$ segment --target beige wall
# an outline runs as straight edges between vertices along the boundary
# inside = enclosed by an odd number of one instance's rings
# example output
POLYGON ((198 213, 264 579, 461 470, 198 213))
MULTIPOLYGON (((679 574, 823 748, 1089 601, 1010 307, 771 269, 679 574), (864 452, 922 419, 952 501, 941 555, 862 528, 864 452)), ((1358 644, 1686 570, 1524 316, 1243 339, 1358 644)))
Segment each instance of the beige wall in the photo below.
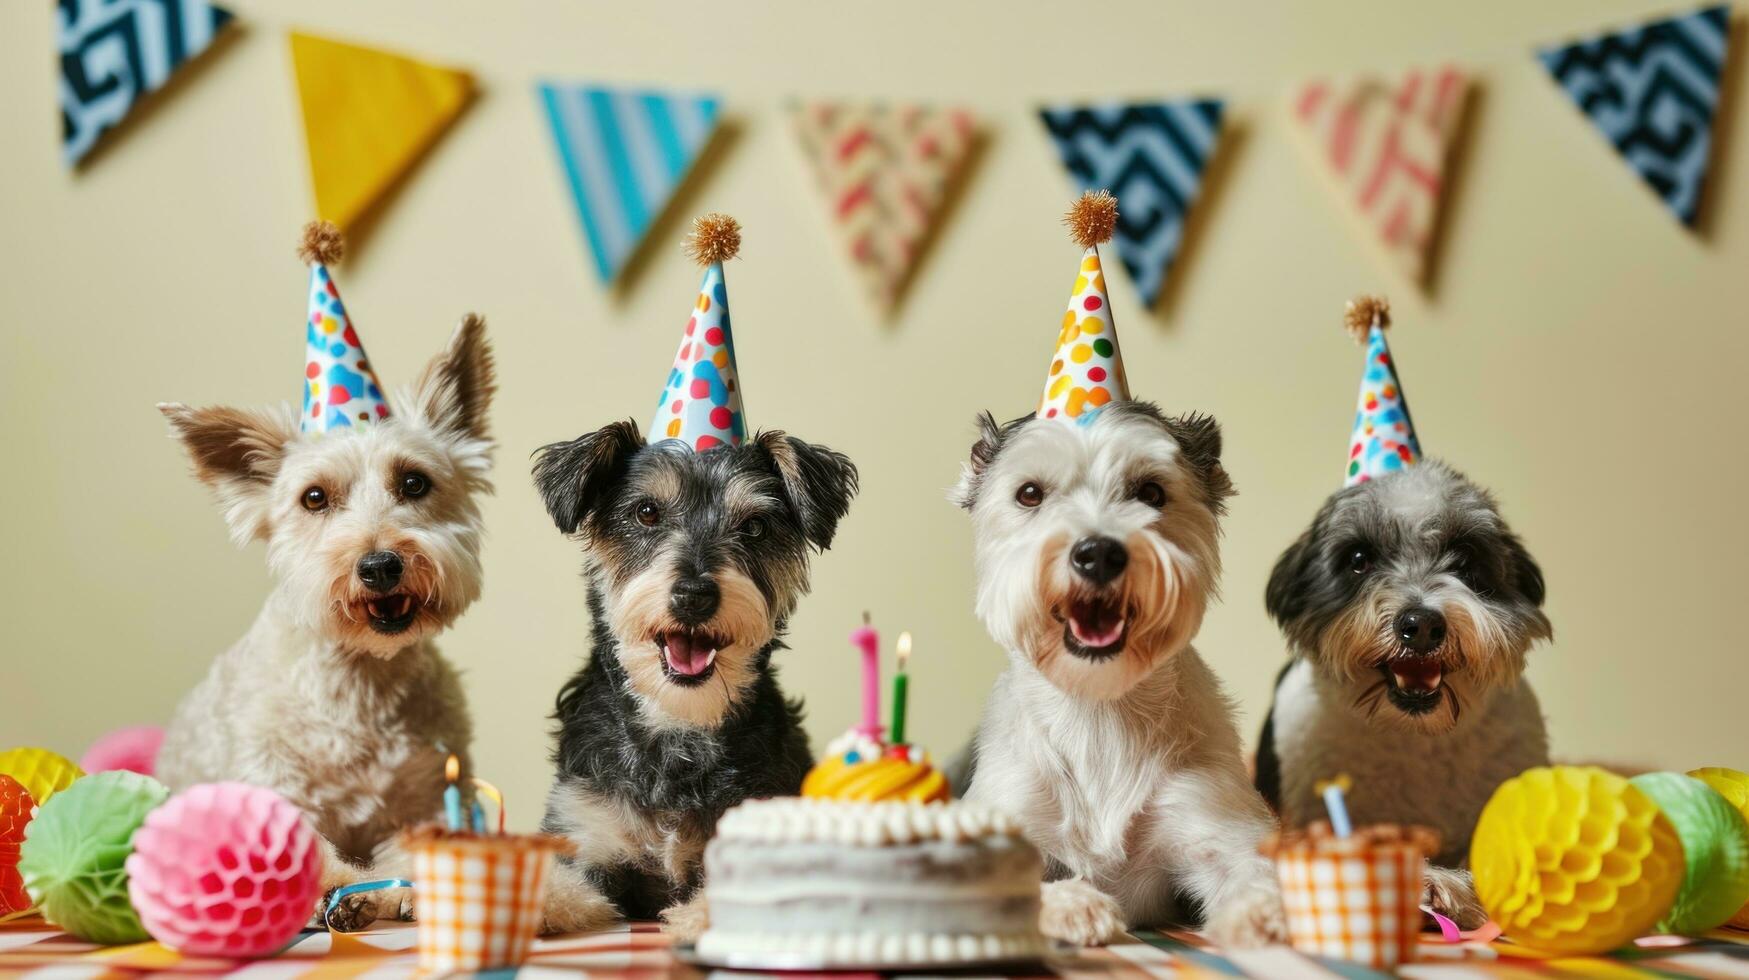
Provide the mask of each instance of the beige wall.
POLYGON ((526 475, 532 448, 647 409, 671 354, 697 275, 674 247, 662 247, 621 293, 598 287, 529 85, 536 75, 721 89, 739 132, 679 209, 722 209, 743 220, 747 246, 730 274, 749 418, 849 452, 865 487, 778 657, 787 689, 806 696, 816 741, 851 721, 855 672, 844 637, 862 608, 915 633, 915 733, 943 754, 961 742, 1002 659, 972 615, 967 521, 944 500, 980 408, 1011 417, 1032 407, 1073 273, 1074 253, 1056 220, 1070 193, 1031 107, 1044 99, 1225 93, 1234 127, 1162 312, 1147 314, 1121 273, 1111 287, 1133 385, 1171 410, 1209 410, 1226 425, 1228 466, 1241 491, 1226 527, 1226 600, 1210 613, 1199 644, 1239 698, 1246 736, 1254 738, 1283 651, 1260 606, 1268 567, 1338 482, 1361 356, 1337 328, 1343 299, 1362 289, 1389 292, 1399 313, 1393 339, 1426 446, 1492 486, 1546 570, 1557 640, 1532 660, 1559 754, 1666 765, 1749 764, 1741 702, 1743 411, 1749 220, 1742 78, 1734 78, 1702 233, 1683 231, 1627 173, 1530 58, 1532 44, 1659 10, 1659 2, 1200 4, 1126 0, 1091 6, 887 1, 856 26, 837 4, 352 3, 235 1, 245 31, 82 174, 68 176, 59 161, 50 3, 1 7, 0 315, 5 429, 0 503, 9 560, 0 567, 0 745, 40 742, 75 753, 109 726, 158 719, 253 616, 266 584, 259 546, 238 553, 152 405, 159 400, 260 404, 297 395, 305 282, 290 248, 311 208, 283 30, 300 26, 475 67, 483 96, 407 185, 338 279, 390 385, 406 382, 469 308, 488 314, 501 363, 499 494, 489 503, 486 596, 442 644, 464 671, 479 727, 479 770, 508 790, 516 824, 532 825, 548 778, 548 714, 556 688, 580 660, 585 626, 577 553, 547 522, 526 475), (1480 76, 1433 297, 1406 286, 1378 262, 1298 154, 1281 107, 1284 86, 1302 75, 1441 58, 1472 66, 1480 76), (793 94, 961 100, 988 116, 989 147, 898 317, 882 324, 860 304, 778 107, 793 94))

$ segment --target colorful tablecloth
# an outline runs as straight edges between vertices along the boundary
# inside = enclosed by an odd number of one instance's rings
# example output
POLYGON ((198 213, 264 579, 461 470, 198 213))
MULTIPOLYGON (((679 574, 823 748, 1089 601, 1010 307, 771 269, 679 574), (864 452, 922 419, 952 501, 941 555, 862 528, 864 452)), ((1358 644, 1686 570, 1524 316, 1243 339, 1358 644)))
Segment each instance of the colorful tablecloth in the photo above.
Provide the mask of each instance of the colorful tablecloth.
MULTIPOLYGON (((234 975, 254 980, 388 980, 416 975, 413 926, 400 923, 349 936, 309 930, 276 957, 255 961, 184 957, 155 943, 103 948, 77 940, 37 920, 0 925, 0 977, 28 977, 34 980, 123 980, 149 973, 200 976, 234 975)), ((1701 941, 1658 941, 1606 957, 1525 959, 1509 944, 1425 942, 1422 961, 1402 969, 1398 975, 1425 980, 1504 977, 1526 978, 1568 975, 1611 978, 1668 977, 1749 978, 1749 933, 1721 932, 1701 941)), ((1191 933, 1139 932, 1107 947, 1051 961, 1044 975, 1077 980, 1147 980, 1159 977, 1325 978, 1369 978, 1386 976, 1367 969, 1310 958, 1283 947, 1241 952, 1216 950, 1191 933)), ((705 977, 708 972, 684 965, 672 955, 669 940, 650 923, 634 923, 604 932, 539 940, 528 964, 514 974, 521 979, 583 973, 606 978, 705 977)))

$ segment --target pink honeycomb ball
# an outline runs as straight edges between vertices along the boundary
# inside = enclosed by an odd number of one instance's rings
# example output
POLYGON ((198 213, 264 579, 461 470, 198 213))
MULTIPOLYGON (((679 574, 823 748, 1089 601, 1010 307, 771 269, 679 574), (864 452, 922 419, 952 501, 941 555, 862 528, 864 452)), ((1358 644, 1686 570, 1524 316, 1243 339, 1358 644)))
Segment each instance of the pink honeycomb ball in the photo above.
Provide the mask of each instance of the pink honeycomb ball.
POLYGON ((152 812, 134 838, 134 852, 127 860, 130 899, 147 931, 162 944, 187 954, 238 957, 266 956, 283 948, 310 918, 320 894, 321 850, 317 836, 298 808, 271 790, 239 783, 211 783, 192 786, 152 812))
POLYGON ((164 736, 164 730, 158 726, 142 725, 117 729, 102 736, 90 746, 80 760, 80 767, 87 773, 117 770, 125 770, 155 777, 155 760, 164 736))

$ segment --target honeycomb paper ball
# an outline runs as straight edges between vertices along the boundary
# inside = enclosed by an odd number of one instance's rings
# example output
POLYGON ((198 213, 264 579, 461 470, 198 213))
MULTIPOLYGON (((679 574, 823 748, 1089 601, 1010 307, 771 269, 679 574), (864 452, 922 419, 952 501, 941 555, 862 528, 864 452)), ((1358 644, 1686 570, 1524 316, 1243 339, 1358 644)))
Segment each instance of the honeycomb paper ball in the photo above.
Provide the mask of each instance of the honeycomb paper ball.
POLYGON ((9 776, 0 774, 0 917, 31 907, 30 901, 17 866, 26 824, 30 821, 35 803, 21 783, 9 776))
POLYGON ((131 850, 131 840, 149 812, 168 798, 168 789, 150 777, 120 770, 84 777, 40 806, 27 827, 19 865, 29 895, 49 922, 86 941, 107 944, 143 941, 148 937, 128 899, 125 861, 131 850))
MULTIPOLYGON (((1690 771, 1687 775, 1705 782, 1734 805, 1745 818, 1749 821, 1749 774, 1733 769, 1721 767, 1707 767, 1690 771)), ((1740 929, 1749 929, 1749 903, 1745 905, 1729 920, 1729 924, 1740 929)))
POLYGON ((271 790, 236 782, 194 785, 151 813, 136 837, 134 853, 127 860, 130 896, 148 932, 162 944, 191 955, 250 957, 273 954, 293 938, 311 916, 320 894, 321 850, 317 836, 299 809, 271 790))
POLYGON ((66 788, 85 773, 72 761, 47 749, 36 747, 19 747, 0 752, 0 774, 9 775, 21 783, 39 807, 44 804, 56 793, 66 788))
POLYGON ((79 761, 79 766, 87 773, 117 770, 127 770, 155 777, 155 763, 157 754, 164 737, 164 730, 157 726, 143 725, 117 729, 102 736, 89 747, 79 761))
POLYGON ((1629 781, 1652 799, 1675 827, 1685 853, 1685 875, 1671 911, 1656 925, 1659 932, 1683 935, 1699 935, 1726 923, 1749 899, 1749 823, 1725 797, 1701 780, 1672 772, 1656 772, 1635 777, 1629 781))
POLYGON ((1533 768, 1500 785, 1482 811, 1472 840, 1470 857, 1477 895, 1492 918, 1516 941, 1545 950, 1578 954, 1598 953, 1617 948, 1648 932, 1669 912, 1685 875, 1684 851, 1675 829, 1651 798, 1622 778, 1597 767, 1533 768))

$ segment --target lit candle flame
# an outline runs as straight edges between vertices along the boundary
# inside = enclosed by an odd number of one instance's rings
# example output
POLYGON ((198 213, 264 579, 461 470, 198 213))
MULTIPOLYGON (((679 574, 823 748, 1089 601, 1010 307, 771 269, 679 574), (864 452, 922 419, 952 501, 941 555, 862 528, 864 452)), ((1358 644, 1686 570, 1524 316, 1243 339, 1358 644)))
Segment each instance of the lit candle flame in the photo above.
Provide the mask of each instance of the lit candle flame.
POLYGON ((912 649, 912 635, 906 630, 899 635, 896 645, 896 654, 899 671, 905 671, 912 649))
POLYGON ((448 782, 453 783, 459 779, 460 771, 459 760, 456 755, 450 753, 445 765, 445 777, 448 782))

